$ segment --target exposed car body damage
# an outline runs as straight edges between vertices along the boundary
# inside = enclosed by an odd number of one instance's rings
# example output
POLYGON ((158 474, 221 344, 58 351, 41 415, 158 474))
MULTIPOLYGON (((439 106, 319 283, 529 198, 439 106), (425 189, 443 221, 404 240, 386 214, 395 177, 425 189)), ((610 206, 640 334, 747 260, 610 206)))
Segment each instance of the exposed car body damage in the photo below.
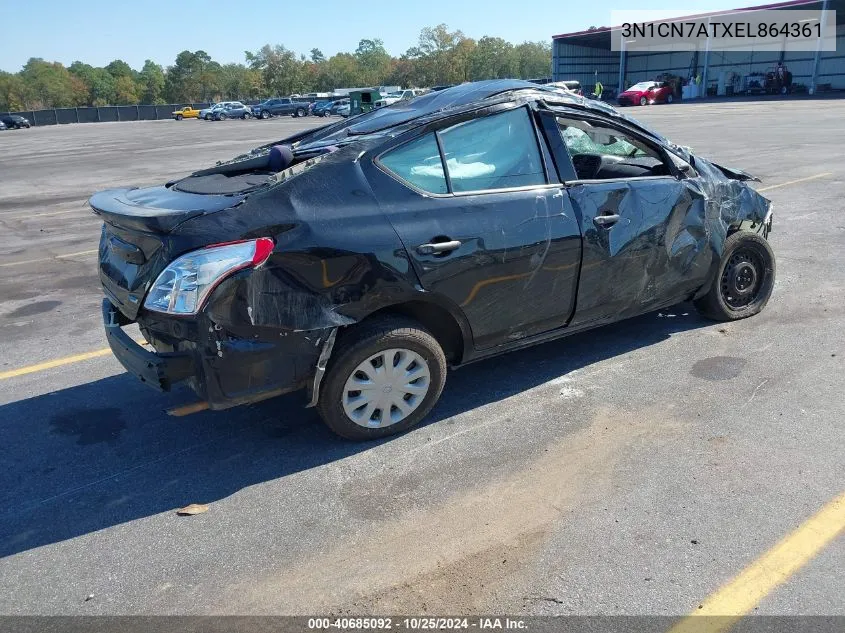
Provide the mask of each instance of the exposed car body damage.
MULTIPOLYGON (((374 315, 391 312, 414 316, 438 337, 452 366, 701 296, 712 284, 727 236, 741 227, 766 235, 771 225, 769 202, 745 184, 749 174, 717 166, 679 147, 607 105, 520 82, 499 81, 471 84, 424 96, 258 148, 251 153, 163 187, 102 192, 91 198, 91 207, 105 220, 100 249, 100 275, 105 292, 104 317, 114 351, 129 370, 162 389, 184 379, 217 410, 309 386, 313 405, 335 341, 374 315), (382 159, 413 141, 487 117, 522 111, 536 138, 536 157, 526 164, 540 184, 459 193, 453 178, 446 193, 424 191, 398 177, 382 159), (270 237, 275 245, 266 260, 223 277, 197 312, 187 317, 144 308, 145 297, 160 275, 176 258, 207 246, 270 237), (658 153, 663 166, 644 177, 582 179, 557 127, 561 117, 603 121, 658 153), (156 353, 132 351, 120 326, 136 320, 156 353)), ((645 169, 640 158, 611 157, 603 162, 620 173, 645 169)), ((457 163, 443 162, 416 170, 435 179, 457 163)), ((481 162, 469 167, 482 174, 481 162)))

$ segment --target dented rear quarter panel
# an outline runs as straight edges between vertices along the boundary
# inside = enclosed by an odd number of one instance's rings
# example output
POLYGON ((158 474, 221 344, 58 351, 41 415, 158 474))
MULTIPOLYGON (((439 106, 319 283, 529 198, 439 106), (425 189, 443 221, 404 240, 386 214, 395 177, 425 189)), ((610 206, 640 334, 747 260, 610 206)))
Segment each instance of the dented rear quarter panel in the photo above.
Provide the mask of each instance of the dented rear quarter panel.
POLYGON ((239 239, 263 236, 273 237, 277 246, 268 261, 259 268, 239 276, 234 283, 216 288, 205 311, 217 322, 228 327, 251 326, 269 327, 292 331, 318 330, 351 324, 388 305, 404 300, 413 294, 417 281, 400 241, 381 211, 355 157, 361 148, 347 147, 327 157, 311 169, 287 182, 250 195, 242 205, 190 220, 178 228, 179 235, 206 235, 209 241, 220 241, 223 236, 239 239))

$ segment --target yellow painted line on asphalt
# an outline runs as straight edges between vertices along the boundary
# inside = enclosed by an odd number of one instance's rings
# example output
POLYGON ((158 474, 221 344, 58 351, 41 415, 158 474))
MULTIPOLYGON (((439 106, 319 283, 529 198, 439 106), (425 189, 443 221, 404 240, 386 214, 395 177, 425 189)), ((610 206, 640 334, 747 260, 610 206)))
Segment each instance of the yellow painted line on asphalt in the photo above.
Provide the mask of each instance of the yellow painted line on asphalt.
MULTIPOLYGON (((0 372, 0 380, 13 378, 46 370, 109 355, 112 353, 110 347, 56 359, 16 369, 0 372)), ((138 344, 145 345, 146 341, 142 339, 135 340, 138 344)))
POLYGON ((166 409, 167 414, 174 417, 181 417, 204 411, 209 409, 209 403, 205 401, 200 401, 194 403, 166 409))
POLYGON ((98 350, 84 353, 53 360, 12 370, 5 371, 0 374, 0 379, 5 379, 12 378, 41 371, 105 356, 111 353, 110 347, 98 350))
POLYGON ((819 174, 800 179, 790 181, 757 189, 758 192, 763 192, 771 190, 778 188, 800 183, 827 177, 832 175, 832 171, 819 174))
POLYGON ((788 579, 817 555, 845 529, 845 492, 843 492, 746 568, 738 575, 703 602, 701 606, 670 629, 668 633, 722 633, 730 629, 745 615, 749 613, 769 594, 788 579))
POLYGON ((89 255, 98 253, 98 249, 65 254, 50 257, 14 262, 4 263, 0 264, 0 268, 18 266, 46 261, 51 261, 55 259, 65 259, 78 256, 89 255))

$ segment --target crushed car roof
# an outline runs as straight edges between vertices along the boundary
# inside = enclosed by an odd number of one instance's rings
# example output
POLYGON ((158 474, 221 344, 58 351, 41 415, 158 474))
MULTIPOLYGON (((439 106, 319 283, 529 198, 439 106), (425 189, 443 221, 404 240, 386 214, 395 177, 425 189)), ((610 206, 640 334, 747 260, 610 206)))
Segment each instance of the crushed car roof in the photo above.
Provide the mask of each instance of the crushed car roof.
POLYGON ((435 119, 506 100, 541 101, 550 106, 568 106, 612 117, 630 126, 637 128, 670 147, 676 147, 656 131, 603 102, 585 98, 561 88, 537 84, 525 80, 500 79, 465 83, 361 114, 324 127, 305 131, 292 137, 264 145, 253 150, 252 154, 266 152, 272 145, 284 142, 290 143, 295 150, 313 150, 332 145, 344 145, 357 139, 400 133, 435 119))
MULTIPOLYGON (((412 122, 434 118, 440 114, 468 109, 499 96, 511 95, 516 92, 539 99, 545 99, 593 108, 584 98, 559 88, 548 87, 522 80, 500 79, 465 83, 440 91, 432 92, 407 101, 401 101, 389 106, 372 110, 333 125, 303 134, 297 138, 305 146, 330 140, 336 142, 355 136, 360 137, 399 127, 412 122)), ((611 107, 597 102, 598 108, 603 111, 616 112, 611 107)))
POLYGON ((502 93, 520 89, 535 89, 540 87, 536 84, 520 80, 500 79, 475 82, 463 84, 440 91, 429 93, 408 101, 400 102, 392 106, 373 110, 357 118, 348 128, 350 135, 366 134, 388 128, 433 113, 474 103, 502 93))

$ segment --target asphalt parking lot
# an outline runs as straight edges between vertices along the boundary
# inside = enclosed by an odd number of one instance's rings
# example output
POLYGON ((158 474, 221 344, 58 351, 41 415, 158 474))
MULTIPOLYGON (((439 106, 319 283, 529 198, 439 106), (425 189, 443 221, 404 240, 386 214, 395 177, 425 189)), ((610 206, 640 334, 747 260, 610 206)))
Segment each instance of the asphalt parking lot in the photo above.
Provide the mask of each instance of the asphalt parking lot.
MULTIPOLYGON (((334 438, 297 394, 234 410, 170 418, 163 410, 195 399, 186 389, 162 396, 127 375, 105 349, 95 263, 100 225, 84 204, 91 192, 113 186, 156 184, 324 121, 312 118, 222 122, 174 121, 63 126, 0 133, 0 614, 274 614, 377 613, 637 614, 682 615, 693 611, 845 491, 845 218, 841 210, 845 189, 845 100, 651 106, 626 111, 710 159, 755 173, 776 207, 772 246, 779 266, 773 299, 758 317, 725 325, 704 321, 689 304, 453 371, 429 423, 393 440, 364 444, 334 438), (193 502, 211 505, 205 514, 180 518, 174 511, 193 502)), ((812 546, 790 574, 759 574, 747 582, 762 597, 753 614, 845 615, 842 565, 845 543, 835 511, 838 539, 797 535, 812 546)))

